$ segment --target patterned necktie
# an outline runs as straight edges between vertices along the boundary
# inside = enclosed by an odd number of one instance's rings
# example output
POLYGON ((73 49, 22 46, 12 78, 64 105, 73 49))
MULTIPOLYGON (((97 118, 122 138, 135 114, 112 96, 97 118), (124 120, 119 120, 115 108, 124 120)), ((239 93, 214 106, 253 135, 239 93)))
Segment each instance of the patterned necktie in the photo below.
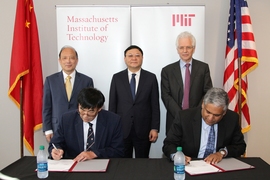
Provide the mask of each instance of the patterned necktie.
POLYGON ((93 124, 89 122, 88 121, 89 125, 88 134, 87 138, 86 151, 91 150, 93 150, 93 147, 92 147, 94 143, 94 136, 93 127, 92 129, 93 124))
POLYGON ((72 90, 71 81, 70 82, 71 76, 67 76, 66 79, 65 85, 67 96, 69 102, 70 100, 72 90))
POLYGON ((190 64, 188 63, 184 66, 186 66, 185 77, 184 93, 184 95, 182 109, 188 109, 189 107, 189 99, 190 83, 190 72, 189 68, 190 64))
POLYGON ((205 152, 204 157, 205 158, 214 152, 215 146, 215 136, 214 125, 212 125, 209 133, 208 140, 205 152))
POLYGON ((133 73, 132 76, 130 83, 131 92, 132 94, 133 100, 135 100, 135 93, 136 81, 135 76, 137 75, 133 73))

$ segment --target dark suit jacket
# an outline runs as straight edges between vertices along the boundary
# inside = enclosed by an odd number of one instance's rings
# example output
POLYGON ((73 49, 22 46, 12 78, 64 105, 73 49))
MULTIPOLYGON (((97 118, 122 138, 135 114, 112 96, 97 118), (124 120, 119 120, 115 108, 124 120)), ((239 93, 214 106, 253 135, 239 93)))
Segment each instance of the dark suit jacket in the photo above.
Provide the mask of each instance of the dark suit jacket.
POLYGON ((156 77, 153 73, 141 69, 140 77, 136 95, 134 102, 133 100, 130 88, 128 76, 128 71, 127 69, 113 75, 111 83, 109 101, 109 110, 121 116, 122 123, 123 127, 124 137, 125 139, 129 135, 132 125, 134 125, 135 131, 138 137, 143 138, 143 139, 148 138, 151 129, 155 129, 159 131, 160 125, 160 115, 159 98, 158 85, 156 77))
POLYGON ((77 109, 78 107, 77 101, 77 97, 80 91, 84 88, 89 87, 94 87, 92 78, 78 72, 76 72, 76 74, 70 101, 68 101, 64 82, 63 75, 62 71, 57 73, 56 73, 47 77, 45 81, 43 93, 43 108, 42 112, 43 122, 43 131, 51 130, 55 131, 63 113, 69 111, 67 110, 77 109))
MULTIPOLYGON (((98 114, 96 129, 94 137, 95 137, 95 142, 93 146, 94 150, 91 150, 100 158, 110 158, 123 157, 124 153, 123 137, 120 116, 108 111, 102 110, 98 114)), ((53 148, 51 143, 54 143, 56 147, 64 150, 64 158, 69 158, 73 159, 79 154, 84 151, 84 142, 83 121, 77 111, 78 110, 71 110, 71 111, 64 113, 60 122, 58 128, 53 137, 49 146, 49 153, 51 157, 51 152, 53 148)))
MULTIPOLYGON (((192 158, 197 158, 200 146, 201 134, 202 119, 201 112, 201 106, 196 108, 192 108, 187 110, 183 110, 179 115, 174 121, 168 134, 164 141, 163 150, 164 154, 168 157, 172 154, 176 152, 177 146, 182 146, 184 154, 192 158)), ((244 154, 246 146, 243 135, 240 128, 239 123, 239 117, 237 113, 230 110, 227 110, 226 114, 223 117, 218 124, 218 129, 217 140, 216 151, 226 147, 228 151, 227 157, 238 157, 244 154)))
MULTIPOLYGON (((173 63, 168 65, 162 69, 161 76, 161 97, 165 106, 167 110, 166 119, 166 135, 174 119, 176 114, 182 109, 182 103, 184 90, 183 83, 179 61, 173 63)), ((201 105, 202 99, 205 94, 212 86, 212 80, 211 80, 209 67, 206 63, 193 59, 192 61, 192 65, 190 81, 189 105, 189 109, 190 108, 196 107, 201 105)))

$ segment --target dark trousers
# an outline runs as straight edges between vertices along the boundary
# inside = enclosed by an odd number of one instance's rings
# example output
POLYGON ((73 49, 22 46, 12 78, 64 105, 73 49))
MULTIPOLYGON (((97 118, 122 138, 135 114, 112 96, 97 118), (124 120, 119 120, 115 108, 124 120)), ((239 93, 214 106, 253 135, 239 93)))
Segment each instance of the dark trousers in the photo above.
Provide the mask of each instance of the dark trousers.
POLYGON ((139 138, 136 134, 134 127, 132 127, 129 135, 125 140, 124 138, 125 152, 125 158, 132 158, 133 152, 133 147, 135 150, 135 158, 149 158, 149 154, 151 143, 148 136, 143 139, 139 138))

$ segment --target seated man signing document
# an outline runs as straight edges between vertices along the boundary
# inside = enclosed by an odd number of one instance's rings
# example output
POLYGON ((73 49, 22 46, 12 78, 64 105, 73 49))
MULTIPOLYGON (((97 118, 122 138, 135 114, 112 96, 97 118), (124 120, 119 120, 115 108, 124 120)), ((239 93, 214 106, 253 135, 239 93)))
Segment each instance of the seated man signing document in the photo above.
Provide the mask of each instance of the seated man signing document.
POLYGON ((186 164, 193 158, 202 158, 209 163, 218 163, 225 157, 239 157, 245 152, 246 146, 239 124, 239 114, 228 109, 229 98, 227 94, 223 89, 217 88, 212 88, 208 90, 203 99, 202 106, 197 108, 194 108, 182 111, 175 119, 164 141, 163 150, 164 154, 172 160, 178 146, 181 146, 186 157, 186 164))
POLYGON ((120 119, 120 116, 108 111, 102 109, 105 99, 103 94, 99 90, 92 88, 86 88, 81 90, 78 96, 78 110, 72 110, 63 114, 63 115, 58 128, 50 142, 48 150, 51 158, 58 160, 62 158, 69 159, 73 159, 78 162, 96 158, 116 158, 124 156, 124 148, 122 130, 120 119))

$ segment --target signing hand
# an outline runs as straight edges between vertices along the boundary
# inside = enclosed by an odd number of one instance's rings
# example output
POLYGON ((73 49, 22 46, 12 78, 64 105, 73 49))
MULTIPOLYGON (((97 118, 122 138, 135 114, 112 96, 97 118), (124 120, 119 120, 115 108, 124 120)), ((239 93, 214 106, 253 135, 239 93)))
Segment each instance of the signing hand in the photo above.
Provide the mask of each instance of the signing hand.
POLYGON ((59 160, 63 157, 64 151, 61 149, 52 149, 51 155, 54 160, 59 160))

